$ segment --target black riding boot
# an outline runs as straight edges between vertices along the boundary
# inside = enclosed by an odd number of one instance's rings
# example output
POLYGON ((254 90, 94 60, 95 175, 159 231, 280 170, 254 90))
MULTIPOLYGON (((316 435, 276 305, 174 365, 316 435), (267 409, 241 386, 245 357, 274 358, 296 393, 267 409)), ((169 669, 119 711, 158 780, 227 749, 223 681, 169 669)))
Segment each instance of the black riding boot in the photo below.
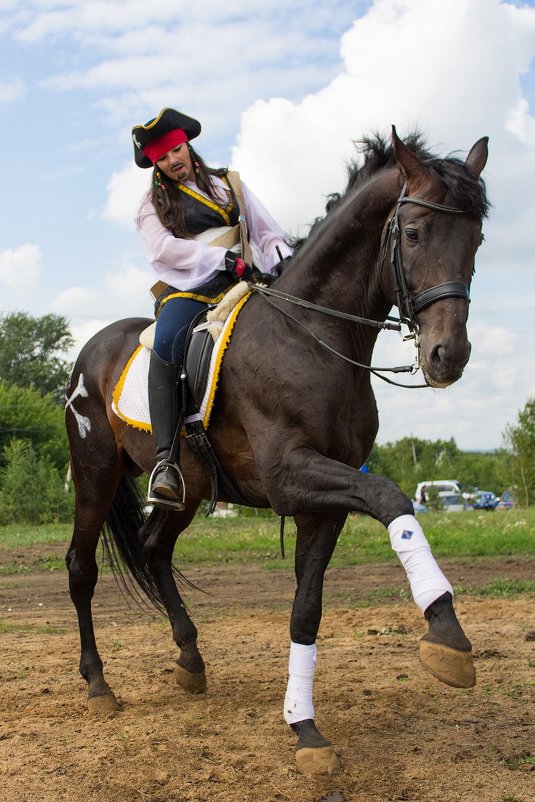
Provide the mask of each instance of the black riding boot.
POLYGON ((183 478, 178 463, 169 461, 170 452, 178 422, 177 397, 177 380, 178 370, 175 365, 164 361, 152 350, 150 357, 148 384, 149 406, 157 463, 149 480, 148 501, 156 505, 176 510, 183 510, 185 493, 183 478))

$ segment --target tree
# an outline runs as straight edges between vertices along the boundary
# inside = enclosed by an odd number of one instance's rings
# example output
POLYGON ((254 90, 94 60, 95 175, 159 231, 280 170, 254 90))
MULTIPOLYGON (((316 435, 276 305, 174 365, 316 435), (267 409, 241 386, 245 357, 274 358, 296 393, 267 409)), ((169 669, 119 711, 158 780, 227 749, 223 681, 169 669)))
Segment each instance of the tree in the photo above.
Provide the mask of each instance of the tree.
POLYGON ((11 385, 33 388, 43 394, 51 394, 57 403, 63 404, 64 391, 70 371, 70 364, 60 356, 75 344, 65 317, 51 314, 36 318, 21 312, 0 316, 0 380, 11 385))
POLYGON ((35 389, 9 385, 0 381, 0 467, 3 459, 1 452, 14 439, 21 440, 31 444, 38 458, 46 459, 58 470, 64 474, 67 467, 69 456, 63 409, 56 403, 51 395, 42 395, 35 389))
POLYGON ((505 439, 511 451, 511 469, 513 481, 512 483, 516 490, 517 501, 526 506, 535 503, 535 398, 529 398, 524 408, 518 414, 518 421, 516 426, 508 425, 505 431, 505 439))

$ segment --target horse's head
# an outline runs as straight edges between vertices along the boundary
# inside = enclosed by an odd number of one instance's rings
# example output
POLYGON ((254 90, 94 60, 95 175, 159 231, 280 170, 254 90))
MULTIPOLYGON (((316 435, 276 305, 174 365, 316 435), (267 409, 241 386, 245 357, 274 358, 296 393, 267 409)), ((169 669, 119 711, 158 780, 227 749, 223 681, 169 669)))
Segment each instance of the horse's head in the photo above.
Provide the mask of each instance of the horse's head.
POLYGON ((445 387, 459 379, 470 356, 470 344, 467 338, 466 324, 468 315, 469 289, 474 268, 474 258, 482 239, 482 221, 487 209, 484 186, 479 177, 486 163, 488 138, 484 137, 474 144, 464 163, 456 159, 435 159, 423 161, 404 145, 393 127, 392 138, 395 157, 406 184, 388 224, 386 259, 391 259, 393 270, 392 290, 402 318, 418 333, 421 368, 428 383, 435 387, 445 387))

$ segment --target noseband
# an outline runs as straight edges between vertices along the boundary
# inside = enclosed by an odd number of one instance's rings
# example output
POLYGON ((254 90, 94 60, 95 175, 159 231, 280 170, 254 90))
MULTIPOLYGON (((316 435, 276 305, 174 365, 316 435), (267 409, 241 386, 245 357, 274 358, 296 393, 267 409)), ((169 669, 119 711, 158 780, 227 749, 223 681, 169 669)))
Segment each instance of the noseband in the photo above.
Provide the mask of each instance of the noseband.
POLYGON ((390 249, 390 260, 392 267, 394 283, 394 290, 400 317, 400 322, 405 324, 414 335, 419 329, 416 317, 418 313, 436 301, 441 299, 454 297, 463 298, 469 303, 470 299, 468 286, 463 282, 451 281, 436 285, 427 289, 412 297, 409 291, 401 254, 400 235, 399 211, 402 204, 411 203, 442 212, 456 214, 464 214, 463 210, 450 207, 414 197, 406 196, 407 186, 405 183, 398 199, 394 210, 387 223, 382 259, 383 262, 387 252, 390 249))

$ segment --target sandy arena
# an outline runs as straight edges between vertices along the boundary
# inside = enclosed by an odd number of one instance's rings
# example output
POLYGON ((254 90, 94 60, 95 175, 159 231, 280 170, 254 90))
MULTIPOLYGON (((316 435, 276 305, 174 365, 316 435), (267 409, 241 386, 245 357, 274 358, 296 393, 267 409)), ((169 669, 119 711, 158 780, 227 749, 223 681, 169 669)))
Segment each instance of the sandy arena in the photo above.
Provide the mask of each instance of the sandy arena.
MULTIPOLYGON (((185 570, 186 575, 212 595, 192 591, 187 598, 200 633, 200 647, 207 664, 208 690, 205 696, 190 697, 175 684, 173 668, 177 653, 166 620, 126 603, 111 577, 99 579, 94 608, 97 640, 108 680, 123 707, 103 720, 90 717, 85 706, 85 684, 78 673, 79 644, 76 616, 68 594, 66 571, 0 577, 1 700, 0 753, 2 802, 347 802, 534 802, 535 790, 535 610, 532 597, 498 598, 461 594, 456 608, 474 648, 478 683, 475 689, 455 690, 440 684, 418 664, 418 639, 426 628, 418 609, 395 590, 407 587, 401 568, 394 564, 328 570, 326 577, 324 616, 319 639, 315 696, 317 725, 333 742, 342 762, 341 774, 307 778, 296 771, 294 756, 295 738, 282 719, 288 652, 288 621, 294 586, 291 572, 267 572, 255 567, 230 566, 185 570)), ((499 578, 534 579, 535 560, 509 559, 466 562, 440 561, 451 582, 469 590, 499 578)))

